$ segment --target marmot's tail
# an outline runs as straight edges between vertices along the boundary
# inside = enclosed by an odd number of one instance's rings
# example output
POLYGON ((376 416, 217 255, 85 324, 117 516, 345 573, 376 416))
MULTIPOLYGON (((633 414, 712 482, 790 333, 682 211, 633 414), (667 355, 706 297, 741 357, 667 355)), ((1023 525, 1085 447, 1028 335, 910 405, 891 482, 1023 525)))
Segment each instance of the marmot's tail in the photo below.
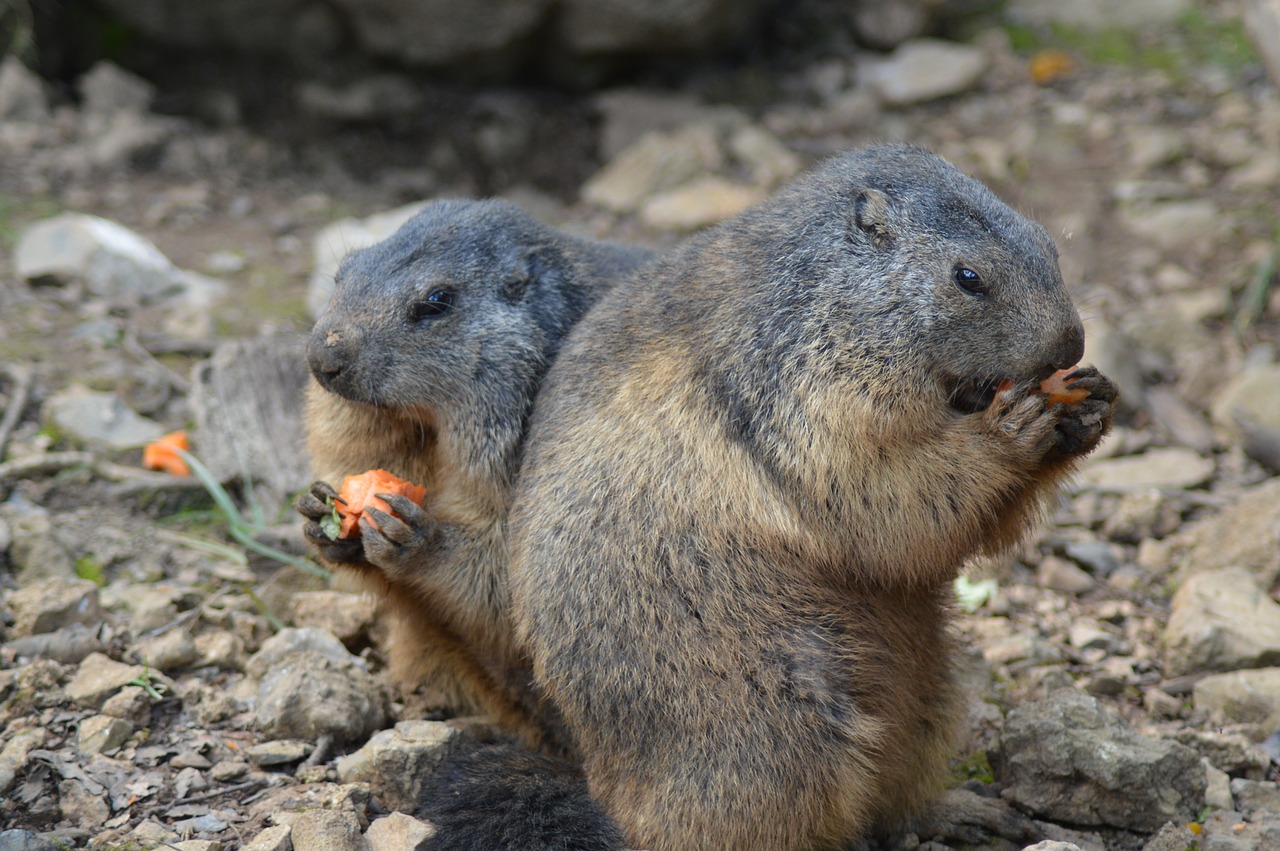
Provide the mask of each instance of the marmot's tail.
POLYGON ((439 831, 426 847, 430 851, 612 851, 626 847, 621 832, 588 794, 585 778, 576 766, 527 751, 514 744, 492 743, 459 750, 447 757, 433 774, 422 795, 417 815, 434 823, 439 831))

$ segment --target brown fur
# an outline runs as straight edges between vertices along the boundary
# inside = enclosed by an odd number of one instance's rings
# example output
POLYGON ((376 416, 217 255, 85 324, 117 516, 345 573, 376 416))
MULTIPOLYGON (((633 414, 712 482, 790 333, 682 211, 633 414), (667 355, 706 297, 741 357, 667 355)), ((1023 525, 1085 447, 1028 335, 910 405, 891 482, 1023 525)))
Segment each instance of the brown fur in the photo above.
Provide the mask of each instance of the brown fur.
POLYGON ((1078 374, 1093 396, 1077 407, 1052 406, 1031 392, 1040 377, 1078 361, 1084 340, 1047 235, 942 161, 917 149, 890 146, 839 157, 767 204, 696 239, 605 299, 575 329, 542 388, 510 522, 512 608, 538 682, 574 737, 592 794, 635 846, 660 851, 834 849, 918 810, 937 790, 960 711, 950 671, 949 584, 967 558, 1011 545, 1026 533, 1067 471, 1100 440, 1114 408, 1115 386, 1091 369, 1078 374), (981 290, 959 274, 965 267, 979 272, 981 290))

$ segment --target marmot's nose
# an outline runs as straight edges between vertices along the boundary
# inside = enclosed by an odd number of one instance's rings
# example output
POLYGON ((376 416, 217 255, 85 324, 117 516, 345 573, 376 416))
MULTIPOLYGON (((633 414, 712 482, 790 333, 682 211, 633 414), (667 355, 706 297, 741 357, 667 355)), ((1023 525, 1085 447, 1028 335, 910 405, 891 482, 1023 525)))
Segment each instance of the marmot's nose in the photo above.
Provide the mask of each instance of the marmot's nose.
POLYGON ((339 331, 317 327, 310 338, 307 349, 308 366, 315 377, 324 385, 338 377, 350 365, 355 346, 339 331))
POLYGON ((1069 326, 1062 332, 1051 353, 1051 363, 1055 370, 1067 369, 1079 363, 1084 354, 1084 329, 1078 320, 1073 324, 1069 326))

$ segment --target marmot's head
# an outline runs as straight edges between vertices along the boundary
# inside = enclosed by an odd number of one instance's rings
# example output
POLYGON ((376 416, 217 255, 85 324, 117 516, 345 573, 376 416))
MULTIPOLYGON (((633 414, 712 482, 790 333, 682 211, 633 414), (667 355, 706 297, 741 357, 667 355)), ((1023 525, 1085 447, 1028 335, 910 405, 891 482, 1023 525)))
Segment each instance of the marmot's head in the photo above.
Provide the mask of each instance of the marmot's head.
MULTIPOLYGON (((571 311, 564 281, 573 274, 553 232, 510 203, 501 201, 439 201, 430 204, 386 241, 347 254, 337 272, 333 297, 311 333, 307 364, 323 388, 347 399, 446 422, 455 413, 480 418, 485 410, 503 409, 504 397, 519 401, 543 369, 560 332, 553 320, 571 311)), ((481 422, 479 428, 501 428, 502 424, 481 422)))
POLYGON ((822 279, 825 307, 858 323, 857 341, 867 346, 864 353, 885 363, 892 380, 894 362, 908 368, 897 370, 933 383, 917 389, 923 393, 938 392, 960 411, 971 412, 988 406, 999 382, 1038 379, 1077 363, 1083 354, 1084 330, 1061 277, 1054 243, 1043 227, 1015 212, 981 184, 932 153, 916 147, 893 145, 856 151, 827 162, 795 188, 807 201, 802 221, 789 226, 818 236, 814 258, 790 257, 812 265, 822 279))

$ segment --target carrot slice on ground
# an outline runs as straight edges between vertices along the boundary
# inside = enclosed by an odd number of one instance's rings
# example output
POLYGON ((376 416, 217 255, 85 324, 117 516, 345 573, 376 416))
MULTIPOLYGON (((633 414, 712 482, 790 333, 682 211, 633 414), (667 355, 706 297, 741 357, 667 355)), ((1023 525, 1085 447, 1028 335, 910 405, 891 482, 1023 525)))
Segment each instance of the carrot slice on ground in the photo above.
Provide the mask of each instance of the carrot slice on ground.
POLYGON ((391 514, 391 508, 384 500, 377 498, 376 493, 402 495, 419 504, 423 502, 427 488, 402 480, 386 470, 377 469, 344 478, 335 503, 335 508, 341 519, 338 538, 359 537, 359 518, 368 506, 391 514))
POLYGON ((1039 392, 1047 396, 1049 405, 1058 404, 1073 405, 1084 401, 1090 394, 1088 390, 1084 388, 1073 387, 1067 384, 1066 378, 1074 371, 1073 367, 1068 369, 1058 371, 1042 381, 1039 386, 1039 392))
POLYGON ((144 446, 142 464, 147 469, 163 471, 178 476, 189 476, 192 472, 187 464, 174 449, 190 450, 187 432, 180 430, 165 435, 144 446))

